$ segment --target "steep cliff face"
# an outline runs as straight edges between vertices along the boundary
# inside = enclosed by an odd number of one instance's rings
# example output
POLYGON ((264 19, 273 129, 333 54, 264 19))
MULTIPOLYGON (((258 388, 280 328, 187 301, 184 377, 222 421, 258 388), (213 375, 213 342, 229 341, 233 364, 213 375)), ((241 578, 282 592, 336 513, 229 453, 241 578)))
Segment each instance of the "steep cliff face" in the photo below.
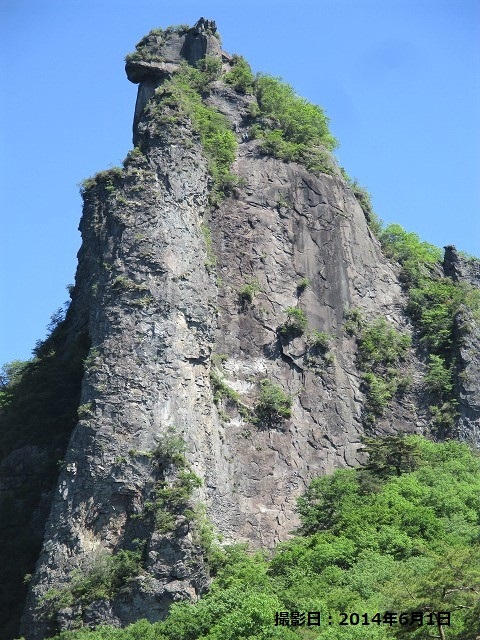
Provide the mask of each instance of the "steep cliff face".
MULTIPOLYGON (((458 423, 459 437, 463 440, 479 445, 480 441, 480 361, 478 357, 480 346, 480 325, 477 316, 464 304, 455 317, 455 348, 457 364, 455 378, 456 392, 459 402, 459 410, 460 414, 458 423)), ((480 288, 480 262, 475 259, 462 257, 452 245, 445 248, 444 263, 445 276, 451 277, 454 282, 467 283, 476 288, 480 288)))
MULTIPOLYGON (((70 314, 87 332, 91 345, 83 381, 78 423, 70 440, 46 527, 44 545, 34 574, 21 629, 27 640, 40 639, 59 629, 104 623, 120 626, 139 618, 161 620, 174 600, 197 597, 209 584, 201 535, 203 515, 191 513, 194 504, 205 504, 207 516, 226 542, 245 541, 253 547, 270 546, 286 538, 297 524, 295 501, 313 477, 362 460, 358 451, 362 434, 424 431, 429 414, 419 386, 424 365, 411 349, 399 365, 414 383, 403 394, 397 393, 376 421, 365 421, 365 388, 355 335, 346 326, 347 318, 373 322, 381 317, 404 336, 412 334, 397 268, 385 258, 361 207, 331 156, 328 173, 309 171, 300 164, 266 156, 249 134, 252 96, 237 91, 219 78, 211 82, 203 104, 226 118, 239 143, 232 170, 239 178, 221 203, 211 206, 212 168, 192 120, 161 88, 186 61, 192 64, 208 55, 229 70, 230 57, 220 51, 214 23, 202 20, 193 28, 154 33, 143 40, 127 63, 128 77, 140 85, 134 119, 134 149, 121 168, 104 172, 85 182, 81 249, 70 314), (84 586, 98 568, 109 567, 115 576, 100 592, 84 586), (133 567, 119 569, 119 558, 128 559, 133 567)), ((464 375, 461 392, 465 400, 463 428, 469 439, 478 420, 478 405, 464 375)), ((467 371, 478 378, 475 362, 467 357, 471 344, 459 348, 467 371)))

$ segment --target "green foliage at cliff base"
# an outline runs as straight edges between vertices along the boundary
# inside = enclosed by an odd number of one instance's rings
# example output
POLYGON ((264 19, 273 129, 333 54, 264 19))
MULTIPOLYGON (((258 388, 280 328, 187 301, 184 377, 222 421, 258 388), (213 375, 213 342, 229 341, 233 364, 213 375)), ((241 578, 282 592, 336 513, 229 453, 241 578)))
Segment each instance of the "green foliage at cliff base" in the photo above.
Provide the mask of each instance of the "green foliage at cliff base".
POLYGON ((185 602, 173 604, 166 620, 155 624, 140 621, 123 630, 108 628, 91 631, 64 632, 56 638, 63 640, 248 640, 292 639, 359 640, 367 637, 379 640, 403 639, 418 640, 439 636, 437 625, 409 626, 379 624, 339 626, 341 612, 368 614, 369 620, 378 612, 392 611, 398 613, 450 611, 452 624, 441 626, 446 640, 473 640, 480 631, 480 460, 466 446, 452 441, 438 445, 417 436, 365 440, 369 461, 362 469, 339 470, 332 475, 315 479, 298 503, 302 526, 298 536, 278 546, 270 559, 261 552, 250 554, 240 546, 224 548, 216 557, 216 575, 209 592, 195 604, 185 602), (322 627, 275 627, 275 613, 280 611, 321 611, 322 627), (328 625, 328 615, 335 624, 328 625))
POLYGON ((142 562, 143 544, 139 543, 136 550, 120 550, 114 555, 105 554, 96 558, 87 569, 72 571, 71 580, 67 587, 56 589, 50 589, 40 601, 40 606, 47 617, 55 615, 59 609, 77 604, 87 605, 98 600, 107 600, 113 598, 115 594, 127 588, 130 581, 142 572, 142 562))

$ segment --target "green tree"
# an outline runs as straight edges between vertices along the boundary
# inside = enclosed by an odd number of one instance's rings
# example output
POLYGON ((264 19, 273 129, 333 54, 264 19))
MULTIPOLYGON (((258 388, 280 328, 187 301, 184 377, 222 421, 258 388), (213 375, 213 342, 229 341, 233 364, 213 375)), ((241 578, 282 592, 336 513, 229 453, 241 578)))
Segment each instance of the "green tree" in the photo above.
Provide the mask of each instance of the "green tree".
POLYGON ((387 478, 393 475, 399 476, 403 473, 414 471, 418 467, 421 454, 417 442, 402 435, 397 435, 373 438, 371 437, 362 437, 363 451, 368 454, 368 462, 362 469, 360 473, 364 470, 382 478, 387 478))
MULTIPOLYGON (((426 555, 429 562, 420 570, 412 565, 408 565, 402 568, 394 580, 385 586, 392 602, 392 608, 398 607, 400 602, 404 611, 421 611, 426 616, 431 616, 439 636, 443 640, 462 640, 467 637, 474 639, 480 632, 480 617, 474 617, 480 610, 480 545, 469 546, 441 547, 434 552, 430 550, 426 555), (450 612, 450 623, 446 623, 446 616, 438 616, 439 612, 450 612), (472 635, 465 636, 466 631, 472 635)), ((422 626, 413 630, 398 630, 397 637, 401 638, 424 639, 431 638, 432 627, 422 626)))
POLYGON ((281 335, 288 339, 290 339, 301 336, 306 330, 308 326, 308 322, 306 314, 303 310, 298 307, 288 307, 284 310, 287 316, 287 320, 280 326, 278 330, 281 335))
POLYGON ((28 361, 13 360, 15 361, 4 364, 0 372, 0 409, 6 408, 13 398, 14 390, 19 383, 25 370, 28 365, 28 361))
POLYGON ((369 324, 365 325, 358 338, 359 356, 359 361, 361 368, 365 371, 374 371, 380 366, 384 367, 397 364, 399 360, 403 359, 411 345, 411 340, 409 335, 400 333, 387 323, 384 318, 380 318, 369 324))
POLYGON ((343 516, 346 509, 353 505, 358 495, 358 480, 352 472, 347 470, 337 470, 332 476, 315 478, 311 483, 304 495, 298 499, 297 508, 302 521, 301 532, 306 535, 321 530, 329 530, 336 526, 343 516))
POLYGON ((255 410, 260 424, 265 424, 268 426, 274 426, 282 421, 291 417, 292 398, 284 392, 282 388, 268 379, 264 379, 260 381, 260 396, 255 410))
POLYGON ((418 235, 412 232, 407 232, 399 224, 390 224, 380 233, 380 238, 384 252, 390 257, 400 262, 403 268, 403 272, 404 280, 409 284, 415 284, 422 277, 429 277, 431 273, 430 268, 441 261, 442 257, 442 250, 439 248, 426 242, 421 241, 418 235))
POLYGON ((425 382, 429 391, 438 395, 443 399, 448 399, 450 396, 453 389, 452 374, 451 369, 446 366, 445 359, 440 356, 430 353, 427 368, 427 374, 425 378, 425 382))
POLYGON ((64 633, 61 640, 139 640, 144 637, 159 640, 317 640, 319 629, 303 627, 274 627, 274 616, 277 611, 321 611, 324 621, 330 619, 334 624, 320 628, 322 640, 378 640, 442 638, 449 640, 473 640, 479 632, 480 556, 480 457, 466 446, 454 441, 437 444, 417 436, 406 436, 398 445, 402 461, 400 465, 394 459, 395 439, 381 438, 377 444, 372 438, 367 443, 373 468, 340 470, 331 476, 314 479, 299 504, 305 535, 298 535, 277 547, 269 559, 262 553, 249 553, 245 547, 235 546, 219 550, 216 576, 208 593, 195 603, 175 603, 164 621, 150 625, 138 622, 122 630, 105 629, 64 633), (371 622, 376 612, 424 612, 426 622, 431 613, 433 623, 416 628, 371 622), (338 626, 341 612, 367 612, 369 625, 338 626), (362 492, 365 475, 375 480, 375 490, 368 495, 362 492), (451 625, 442 624, 436 617, 438 611, 451 611, 451 625))

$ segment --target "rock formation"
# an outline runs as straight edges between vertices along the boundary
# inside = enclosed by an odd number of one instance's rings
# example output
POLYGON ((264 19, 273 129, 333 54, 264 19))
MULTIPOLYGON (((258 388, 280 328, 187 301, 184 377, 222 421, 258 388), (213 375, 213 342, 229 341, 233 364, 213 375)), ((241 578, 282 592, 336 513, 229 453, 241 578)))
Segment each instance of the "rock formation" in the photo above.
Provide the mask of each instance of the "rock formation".
MULTIPOLYGON (((459 401, 460 416, 458 423, 458 436, 463 440, 474 443, 478 446, 480 438, 480 361, 478 357, 480 346, 480 328, 478 320, 466 304, 459 311, 455 318, 455 348, 457 356, 456 387, 456 394, 459 401)), ((480 289, 480 264, 478 260, 462 257, 453 246, 446 246, 444 257, 444 273, 455 282, 467 283, 480 289)))
MULTIPOLYGON (((421 352, 412 348, 400 366, 415 383, 403 395, 397 394, 374 424, 364 422, 365 392, 355 336, 346 331, 346 316, 358 314, 367 322, 381 317, 402 334, 412 335, 398 265, 386 259, 359 203, 331 156, 329 173, 313 172, 299 164, 264 155, 249 134, 252 96, 237 91, 219 78, 211 82, 203 103, 226 117, 239 145, 232 169, 240 179, 221 204, 210 205, 211 170, 192 120, 170 105, 158 112, 158 91, 186 62, 193 66, 207 56, 230 69, 230 57, 221 51, 214 22, 202 19, 193 27, 151 32, 139 44, 125 65, 129 80, 139 84, 133 135, 135 147, 121 169, 110 169, 86 181, 76 282, 66 322, 72 335, 87 333, 90 347, 82 383, 78 423, 71 434, 46 525, 43 547, 33 576, 21 627, 26 640, 39 640, 60 629, 103 623, 121 626, 139 618, 161 620, 174 600, 197 597, 208 587, 209 577, 198 534, 202 516, 181 508, 166 516, 173 499, 168 491, 188 489, 189 509, 206 504, 206 516, 226 542, 248 542, 251 547, 269 547, 287 538, 298 523, 294 503, 313 477, 361 462, 361 435, 426 432, 429 411, 420 384, 424 367, 421 352), (67 597, 71 582, 124 551, 134 554, 141 547, 143 571, 129 580, 129 590, 115 589, 89 602, 67 597), (285 404, 286 410, 260 403, 265 388, 285 404)), ((479 345, 479 334, 471 331, 458 346, 462 366, 458 377, 463 438, 479 441, 478 361, 471 354, 479 345)), ((454 279, 468 277, 453 250, 448 250, 444 267, 454 279)), ((458 332, 469 320, 458 317, 458 332)))

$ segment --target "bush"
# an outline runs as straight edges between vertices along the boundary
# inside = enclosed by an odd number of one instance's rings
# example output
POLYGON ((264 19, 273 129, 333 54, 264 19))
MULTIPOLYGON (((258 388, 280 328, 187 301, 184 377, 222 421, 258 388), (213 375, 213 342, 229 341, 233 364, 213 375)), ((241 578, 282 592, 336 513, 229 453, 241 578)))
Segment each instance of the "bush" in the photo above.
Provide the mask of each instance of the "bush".
POLYGON ((261 116, 269 117, 278 122, 278 128, 285 140, 298 144, 311 146, 319 144, 330 150, 335 149, 336 143, 328 128, 328 119, 321 108, 296 95, 291 86, 274 77, 263 74, 258 74, 256 82, 256 94, 261 116))
POLYGON ((144 506, 146 513, 154 514, 155 528, 162 533, 167 533, 175 530, 177 522, 177 516, 182 514, 186 517, 193 513, 189 507, 190 502, 194 489, 202 486, 202 480, 187 467, 185 468, 176 469, 173 479, 168 480, 164 479, 155 483, 153 499, 146 502, 144 506))
POLYGON ((222 64, 221 59, 215 56, 207 56, 198 62, 197 67, 203 74, 203 80, 204 88, 208 87, 212 82, 220 77, 221 73, 222 64))
POLYGON ((404 271, 404 279, 408 282, 415 283, 422 274, 428 276, 430 275, 429 267, 439 263, 442 258, 442 250, 434 245, 421 241, 418 235, 412 232, 407 232, 399 224, 391 224, 386 227, 380 235, 380 239, 384 253, 389 257, 400 262, 404 271))
POLYGON ((331 365, 334 361, 333 355, 328 352, 331 340, 334 337, 324 332, 320 332, 315 328, 308 337, 307 341, 308 349, 304 355, 304 362, 307 367, 312 369, 315 372, 321 374, 327 366, 331 365))
POLYGON ((138 541, 137 550, 119 550, 115 555, 111 555, 106 552, 98 556, 85 569, 77 569, 72 572, 70 584, 60 589, 49 589, 40 601, 40 605, 46 617, 51 617, 61 609, 74 603, 79 603, 86 606, 97 600, 107 600, 111 599, 129 584, 131 580, 143 572, 142 561, 144 543, 138 541))
POLYGON ((449 358, 454 339, 453 333, 454 325, 454 317, 464 298, 463 291, 459 288, 448 278, 434 279, 428 279, 424 278, 413 287, 409 289, 409 295, 408 310, 419 330, 421 343, 431 352, 449 358))
POLYGON ((239 299, 241 303, 252 303, 254 298, 261 290, 259 284, 258 279, 252 279, 243 286, 239 293, 239 299))
POLYGON ((310 284, 310 280, 306 277, 304 277, 300 279, 300 280, 297 284, 297 291, 299 294, 303 293, 310 284))
POLYGON ((373 209, 370 193, 365 188, 360 185, 356 179, 352 180, 342 167, 340 170, 343 176, 351 188, 356 199, 360 205, 364 214, 369 227, 377 237, 381 236, 383 229, 383 222, 376 214, 373 209))
POLYGON ((389 402, 393 396, 396 390, 396 386, 393 380, 386 380, 370 372, 363 374, 362 379, 366 386, 365 392, 366 396, 366 404, 364 408, 364 421, 366 425, 372 425, 375 421, 375 416, 382 416, 389 402))
POLYGON ((315 329, 311 332, 309 339, 309 344, 314 348, 324 352, 328 350, 332 337, 329 333, 321 332, 315 329))
POLYGON ((225 82, 231 86, 240 93, 244 94, 253 92, 255 79, 250 66, 246 60, 241 56, 237 55, 232 55, 232 67, 231 71, 227 72, 224 77, 225 82))
POLYGON ((156 509, 160 509, 170 511, 175 511, 185 506, 192 494, 194 489, 202 486, 202 480, 191 471, 187 470, 181 470, 171 485, 166 482, 159 483, 155 490, 156 501, 154 505, 156 509))
POLYGON ((344 311, 345 325, 345 330, 348 335, 357 335, 360 331, 363 325, 363 321, 360 310, 356 308, 352 308, 344 311))
POLYGON ((113 167, 112 168, 99 172, 93 176, 85 179, 80 184, 80 192, 83 197, 89 190, 96 188, 104 189, 107 194, 111 194, 120 189, 122 184, 121 180, 125 176, 121 167, 113 167))
POLYGON ((369 325, 364 326, 358 339, 359 355, 359 364, 363 371, 372 371, 380 366, 384 368, 390 365, 396 365, 400 360, 404 359, 411 345, 411 339, 409 335, 400 333, 388 324, 384 318, 380 318, 369 325))
POLYGON ((373 210, 370 193, 355 180, 353 180, 350 185, 353 191, 355 197, 359 203, 365 215, 367 221, 370 221, 373 216, 373 210))
POLYGON ((431 417, 430 427, 432 435, 437 438, 443 440, 451 437, 454 432, 456 420, 459 416, 458 407, 458 401, 451 397, 448 401, 429 406, 431 417))
POLYGON ((214 393, 214 400, 215 404, 219 404, 224 399, 234 405, 239 404, 240 397, 239 393, 226 384, 219 372, 215 369, 212 369, 210 373, 210 378, 214 393))
POLYGON ((75 601, 80 600, 84 605, 100 599, 110 599, 130 582, 132 578, 136 577, 143 571, 142 566, 143 544, 136 551, 128 550, 120 550, 114 555, 107 555, 98 559, 88 571, 84 573, 79 571, 74 573, 71 585, 71 591, 75 601))
POLYGON ((301 309, 297 307, 289 307, 284 310, 287 315, 287 320, 278 329, 279 333, 285 338, 290 339, 301 336, 306 330, 308 326, 308 321, 305 312, 301 309))
POLYGON ((256 406, 256 414, 260 421, 266 423, 270 426, 283 420, 291 417, 292 413, 291 409, 292 405, 292 400, 290 396, 284 392, 282 388, 268 379, 264 379, 260 381, 260 395, 259 400, 256 406))
POLYGON ((425 378, 425 382, 429 391, 440 396, 443 400, 449 397, 453 389, 452 378, 452 372, 446 365, 444 358, 433 354, 430 354, 427 369, 427 374, 425 378))
POLYGON ((185 456, 186 450, 186 444, 183 438, 178 434, 172 425, 158 438, 158 443, 156 447, 153 451, 152 456, 156 464, 161 467, 167 467, 172 465, 178 468, 183 468, 188 464, 185 456))
POLYGON ((321 108, 296 95, 291 87, 277 78, 260 73, 256 78, 255 89, 258 105, 252 109, 253 124, 249 135, 260 139, 261 143, 259 148, 266 154, 288 161, 294 161, 303 164, 310 170, 331 173, 332 167, 328 154, 325 150, 333 150, 337 144, 328 127, 328 119, 321 108))
POLYGON ((153 514, 157 530, 166 533, 174 530, 176 525, 178 515, 186 515, 189 511, 189 505, 194 489, 202 485, 202 481, 191 469, 186 457, 186 444, 182 437, 177 433, 174 427, 170 426, 161 436, 157 446, 148 456, 152 458, 157 469, 157 480, 154 485, 151 499, 145 502, 144 506, 146 514, 153 514))
POLYGON ((390 400, 398 392, 403 392, 407 389, 409 378, 399 376, 398 366, 400 362, 404 360, 411 345, 411 338, 406 334, 402 334, 389 325, 384 318, 380 318, 371 323, 364 323, 358 310, 352 310, 348 320, 357 336, 358 353, 357 360, 360 369, 363 373, 362 377, 366 399, 363 416, 365 426, 372 426, 375 422, 377 416, 382 416, 390 400))

